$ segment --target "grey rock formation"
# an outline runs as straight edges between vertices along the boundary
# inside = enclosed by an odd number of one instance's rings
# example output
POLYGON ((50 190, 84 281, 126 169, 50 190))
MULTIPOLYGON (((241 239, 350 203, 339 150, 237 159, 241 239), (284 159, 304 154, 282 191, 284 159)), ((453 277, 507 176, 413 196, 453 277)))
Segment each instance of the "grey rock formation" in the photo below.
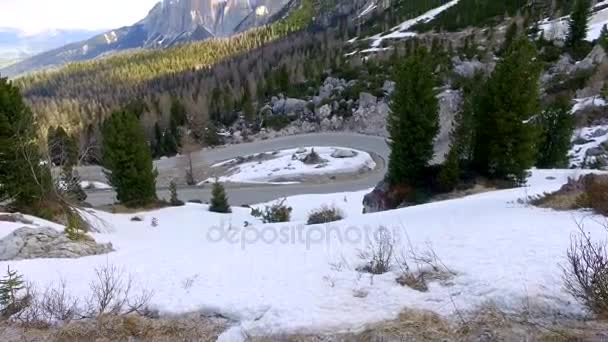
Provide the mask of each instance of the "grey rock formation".
POLYGON ((87 236, 82 241, 72 241, 63 233, 54 229, 46 227, 40 228, 34 228, 24 227, 16 230, 7 236, 0 240, 0 261, 42 258, 77 258, 81 257, 108 253, 113 251, 111 243, 105 244, 98 244, 91 238, 87 236))
POLYGON ((359 107, 362 108, 369 108, 376 105, 377 103, 377 97, 373 96, 373 95, 368 93, 362 92, 359 96, 359 107))

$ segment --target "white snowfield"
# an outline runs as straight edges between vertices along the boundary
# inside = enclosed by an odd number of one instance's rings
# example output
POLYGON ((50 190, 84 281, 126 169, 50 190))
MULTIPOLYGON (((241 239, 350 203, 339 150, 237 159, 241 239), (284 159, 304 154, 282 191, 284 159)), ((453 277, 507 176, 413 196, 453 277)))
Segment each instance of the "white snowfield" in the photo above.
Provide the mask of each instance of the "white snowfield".
MULTIPOLYGON (((371 170, 375 168, 376 164, 369 153, 346 148, 332 147, 308 147, 301 149, 295 149, 283 150, 271 155, 271 152, 267 152, 272 159, 260 161, 253 161, 233 166, 228 171, 228 175, 217 178, 219 182, 247 183, 264 183, 279 184, 294 183, 293 180, 303 176, 328 175, 333 175, 371 170), (313 165, 306 164, 301 161, 312 149, 326 162, 321 164, 313 165), (335 158, 331 155, 337 150, 353 151, 356 155, 346 158, 335 158), (298 159, 293 159, 294 154, 298 159)), ((235 160, 229 160, 212 166, 216 167, 229 165, 235 160)), ((202 184, 216 181, 210 178, 201 183, 202 184)))
MULTIPOLYGON (((85 298, 96 267, 113 264, 132 274, 140 286, 155 291, 150 305, 164 314, 191 312, 219 313, 235 320, 234 326, 219 339, 234 342, 242 333, 266 335, 275 332, 309 332, 357 330, 366 324, 394 318, 405 308, 429 309, 446 316, 454 315, 455 309, 466 310, 492 299, 504 308, 518 308, 528 300, 559 310, 564 315, 582 313, 582 307, 563 290, 560 265, 564 261, 571 234, 576 231, 575 221, 590 216, 589 212, 560 212, 528 206, 517 201, 524 197, 558 189, 568 178, 582 174, 580 170, 534 170, 528 187, 480 194, 464 198, 368 215, 361 215, 361 199, 365 193, 301 196, 287 199, 295 207, 292 223, 261 225, 245 208, 233 208, 234 214, 224 215, 207 212, 207 206, 194 204, 142 213, 145 222, 130 222, 132 215, 96 214, 107 223, 104 233, 91 234, 100 242, 112 241, 116 251, 107 255, 70 260, 47 259, 0 262, 0 269, 14 268, 42 288, 63 279, 68 283, 68 294, 85 298), (399 268, 378 277, 359 273, 354 269, 362 263, 356 254, 367 245, 366 239, 380 226, 386 227, 396 239, 421 251, 431 245, 446 266, 457 273, 450 287, 431 282, 429 292, 422 293, 395 283, 399 268), (324 204, 335 204, 347 213, 345 220, 328 225, 303 226, 307 212, 324 204), (153 218, 159 220, 157 228, 150 225, 153 218), (252 224, 244 229, 245 220, 252 224)), ((587 219, 585 229, 599 240, 606 234, 594 220, 587 219)), ((21 225, 0 222, 0 235, 5 235, 21 225)))

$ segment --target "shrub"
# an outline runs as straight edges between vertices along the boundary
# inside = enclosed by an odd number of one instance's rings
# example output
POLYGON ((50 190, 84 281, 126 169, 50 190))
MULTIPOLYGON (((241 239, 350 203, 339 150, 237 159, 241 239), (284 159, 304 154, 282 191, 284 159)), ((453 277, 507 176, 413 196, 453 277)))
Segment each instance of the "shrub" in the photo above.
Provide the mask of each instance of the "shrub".
POLYGON ((608 215, 608 176, 589 175, 583 179, 584 181, 585 192, 581 200, 583 205, 592 209, 602 215, 608 215))
POLYGON ((177 186, 175 182, 171 180, 169 187, 170 193, 171 199, 170 197, 170 202, 171 206, 183 206, 184 202, 178 199, 177 186))
POLYGON ((394 246, 395 242, 387 228, 381 227, 375 235, 376 240, 370 243, 366 250, 359 253, 359 258, 364 261, 364 265, 363 265, 357 269, 359 271, 377 275, 386 273, 391 270, 393 263, 394 246))
POLYGON ((338 208, 334 206, 328 207, 330 206, 322 206, 321 208, 311 211, 309 215, 307 224, 311 225, 318 224, 333 222, 341 220, 344 218, 343 212, 338 208))
POLYGON ((608 315, 608 254, 606 242, 593 242, 590 237, 584 230, 581 223, 578 224, 580 232, 571 238, 571 244, 567 254, 567 262, 563 269, 563 277, 566 290, 590 310, 595 313, 604 316, 608 315))
POLYGON ((24 283, 22 275, 18 274, 16 271, 12 270, 8 266, 6 275, 0 282, 0 311, 3 317, 7 318, 22 310, 26 299, 21 293, 24 288, 24 283))
POLYGON ((263 211, 257 208, 252 208, 251 215, 257 218, 261 218, 264 223, 272 223, 289 222, 291 217, 291 213, 294 208, 288 207, 285 203, 286 199, 285 198, 269 206, 265 206, 265 209, 263 211))
POLYGON ((211 203, 209 209, 211 212, 222 213, 230 213, 232 212, 226 195, 225 190, 222 184, 218 182, 214 182, 212 190, 212 196, 211 203))

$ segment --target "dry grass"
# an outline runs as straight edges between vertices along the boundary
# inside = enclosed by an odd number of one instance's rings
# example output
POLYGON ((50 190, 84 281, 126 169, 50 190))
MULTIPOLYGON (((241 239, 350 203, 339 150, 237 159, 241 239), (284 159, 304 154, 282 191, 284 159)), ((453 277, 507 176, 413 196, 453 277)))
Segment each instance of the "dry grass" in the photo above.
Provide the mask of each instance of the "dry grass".
POLYGON ((153 319, 137 315, 118 316, 114 315, 104 315, 92 320, 76 321, 57 327, 41 327, 12 324, 5 322, 0 325, 0 341, 7 342, 39 341, 58 342, 78 342, 82 341, 109 342, 136 341, 164 342, 185 341, 216 341, 218 336, 227 328, 227 321, 214 318, 204 318, 197 314, 187 316, 172 318, 153 319))
POLYGON ((508 314, 500 310, 491 303, 486 303, 473 312, 464 315, 458 319, 450 320, 428 311, 416 310, 405 310, 394 320, 382 322, 368 326, 362 332, 337 334, 328 333, 322 334, 299 334, 275 336, 250 337, 248 341, 255 342, 270 341, 299 342, 391 342, 414 341, 418 342, 445 341, 532 341, 555 342, 586 341, 608 341, 608 322, 565 319, 553 313, 547 313, 541 320, 549 323, 542 323, 528 318, 530 314, 523 312, 516 314, 508 314))
POLYGON ((532 205, 544 208, 549 208, 557 210, 570 210, 586 208, 592 209, 599 214, 604 215, 608 215, 608 175, 601 175, 589 174, 576 179, 569 179, 567 183, 560 190, 527 199, 532 205))

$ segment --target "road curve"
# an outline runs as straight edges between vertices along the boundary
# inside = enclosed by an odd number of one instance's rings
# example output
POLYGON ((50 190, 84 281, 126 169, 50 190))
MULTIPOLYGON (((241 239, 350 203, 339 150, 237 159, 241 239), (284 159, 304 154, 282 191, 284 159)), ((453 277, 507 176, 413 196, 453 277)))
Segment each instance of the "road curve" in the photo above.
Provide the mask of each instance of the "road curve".
MULTIPOLYGON (((370 136, 353 133, 340 133, 319 133, 289 136, 229 146, 198 152, 193 157, 194 167, 203 163, 211 164, 241 156, 265 152, 309 146, 329 146, 346 147, 373 153, 387 161, 390 151, 383 137, 370 136)), ((365 177, 320 184, 265 185, 237 184, 227 184, 226 188, 231 205, 237 206, 268 201, 283 197, 304 194, 315 194, 356 191, 370 188, 374 186, 382 179, 386 172, 386 161, 365 177)), ((179 195, 181 200, 201 200, 206 203, 211 197, 210 185, 203 187, 184 187, 179 189, 179 195)), ((96 207, 112 204, 115 200, 115 195, 113 191, 92 190, 88 192, 87 202, 96 207)), ((155 166, 161 174, 169 172, 179 166, 179 158, 170 158, 163 160, 155 161, 155 166)), ((82 179, 103 181, 101 169, 97 167, 86 167, 79 169, 82 179)), ((168 198, 169 194, 167 188, 158 188, 158 194, 160 198, 168 198)))

